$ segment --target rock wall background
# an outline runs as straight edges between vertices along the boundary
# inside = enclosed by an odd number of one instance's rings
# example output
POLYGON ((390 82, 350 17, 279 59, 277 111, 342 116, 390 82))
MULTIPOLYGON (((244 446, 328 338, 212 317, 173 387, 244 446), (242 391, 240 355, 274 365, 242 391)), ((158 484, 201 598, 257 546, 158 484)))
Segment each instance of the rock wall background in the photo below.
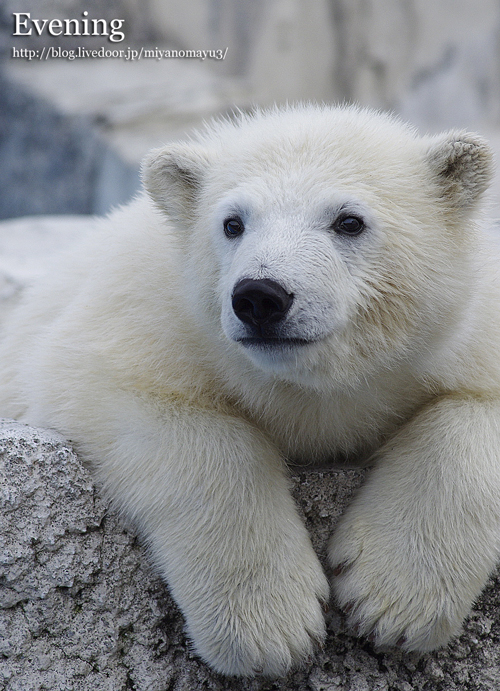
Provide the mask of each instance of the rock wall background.
MULTIPOLYGON (((83 9, 89 10, 89 17, 120 18, 125 19, 127 45, 166 45, 187 49, 228 47, 228 56, 216 71, 239 79, 250 99, 260 103, 299 99, 354 100, 365 104, 404 111, 424 125, 477 121, 497 120, 500 112, 500 6, 497 0, 403 0, 255 0, 251 3, 241 0, 191 0, 188 4, 174 0, 88 0, 3 0, 4 51, 9 54, 12 12, 31 12, 32 17, 80 17, 83 9)), ((24 38, 16 37, 15 44, 33 47, 51 44, 68 47, 82 44, 82 38, 34 36, 24 38)), ((100 46, 102 38, 83 38, 85 45, 100 46)))
POLYGON ((482 130, 500 151, 500 3, 496 0, 256 0, 140 0, 4 0, 0 6, 0 68, 11 81, 0 85, 0 153, 3 163, 0 189, 7 190, 8 179, 15 182, 0 198, 0 218, 37 213, 100 213, 129 197, 138 184, 137 169, 146 150, 183 135, 209 117, 241 108, 310 99, 331 102, 348 101, 395 111, 424 131, 461 127, 482 130), (100 36, 38 36, 34 28, 31 36, 13 36, 14 12, 30 13, 31 19, 80 18, 86 9, 89 18, 124 19, 125 40, 116 44, 100 36), (42 50, 51 47, 72 50, 79 48, 133 49, 224 50, 225 60, 180 59, 156 60, 38 58, 13 57, 14 49, 42 50), (76 198, 70 158, 55 170, 54 161, 70 130, 74 163, 81 174, 83 199, 76 198), (12 92, 39 100, 39 107, 18 108, 12 115, 12 92), (18 125, 30 138, 13 131, 12 116, 18 125), (34 201, 45 198, 46 209, 34 201), (15 148, 5 144, 17 139, 15 148), (68 173, 63 181, 61 167, 68 173), (50 163, 40 163, 45 155, 50 163))

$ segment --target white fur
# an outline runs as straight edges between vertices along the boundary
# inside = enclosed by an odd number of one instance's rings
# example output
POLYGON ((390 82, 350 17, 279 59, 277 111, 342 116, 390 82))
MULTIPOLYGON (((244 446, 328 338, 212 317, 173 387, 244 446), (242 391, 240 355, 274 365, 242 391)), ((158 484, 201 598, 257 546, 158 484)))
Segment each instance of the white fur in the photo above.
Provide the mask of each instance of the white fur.
POLYGON ((370 634, 377 644, 398 644, 409 650, 428 650, 445 644, 456 632, 499 557, 500 501, 500 299, 498 278, 476 216, 477 203, 491 176, 491 154, 482 138, 461 132, 425 139, 395 120, 371 111, 303 106, 214 124, 192 141, 151 153, 144 165, 146 193, 108 218, 74 251, 63 255, 10 319, 0 351, 1 413, 60 430, 91 461, 106 491, 139 528, 183 612, 197 652, 217 670, 229 674, 282 674, 309 655, 325 634, 320 602, 328 598, 328 585, 290 495, 284 458, 324 463, 342 454, 352 458, 376 454, 376 468, 340 523, 330 547, 336 596, 361 634, 370 634), (249 331, 231 308, 233 287, 243 278, 276 280, 294 298, 288 314, 276 328, 276 337, 307 339, 307 345, 248 346, 237 341, 249 331), (332 229, 339 212, 364 218, 362 234, 350 238, 332 229), (223 232, 224 219, 236 214, 246 222, 243 235, 229 239, 223 232))

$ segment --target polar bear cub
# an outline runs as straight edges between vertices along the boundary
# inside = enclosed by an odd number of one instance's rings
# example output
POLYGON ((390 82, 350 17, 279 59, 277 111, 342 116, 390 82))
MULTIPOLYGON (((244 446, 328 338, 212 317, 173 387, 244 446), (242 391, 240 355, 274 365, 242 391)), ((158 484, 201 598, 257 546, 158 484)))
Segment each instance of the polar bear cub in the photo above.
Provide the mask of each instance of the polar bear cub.
POLYGON ((360 109, 309 106, 262 112, 212 124, 194 139, 152 152, 144 162, 144 194, 109 217, 72 252, 66 252, 10 318, 0 351, 1 413, 60 431, 74 442, 114 501, 138 526, 184 615, 196 652, 215 669, 228 675, 283 674, 310 654, 325 635, 322 608, 330 589, 290 494, 285 459, 317 463, 370 458, 375 468, 333 534, 329 550, 336 601, 347 610, 350 624, 379 645, 398 645, 407 650, 427 651, 443 645, 456 633, 500 555, 500 283, 477 214, 478 202, 491 177, 491 152, 481 137, 460 131, 426 139, 387 115, 360 109))

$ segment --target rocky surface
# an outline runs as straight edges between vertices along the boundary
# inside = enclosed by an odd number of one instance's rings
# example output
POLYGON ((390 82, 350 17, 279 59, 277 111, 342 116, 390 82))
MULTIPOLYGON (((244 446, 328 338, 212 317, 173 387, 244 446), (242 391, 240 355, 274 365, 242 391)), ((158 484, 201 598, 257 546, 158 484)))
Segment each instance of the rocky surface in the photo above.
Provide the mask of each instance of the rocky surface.
MULTIPOLYGON (((496 573, 468 620, 462 636, 444 650, 424 655, 377 651, 365 641, 354 638, 345 629, 343 617, 333 606, 328 615, 328 637, 324 649, 301 669, 280 680, 226 678, 212 672, 191 652, 180 614, 167 589, 148 564, 147 556, 132 532, 100 498, 90 474, 61 435, 8 421, 0 422, 0 688, 6 691, 127 691, 192 691, 196 689, 258 691, 448 691, 465 689, 487 691, 500 687, 500 581, 496 573)), ((311 470, 293 474, 294 491, 320 556, 324 556, 326 541, 350 496, 363 479, 363 471, 322 472, 311 470)))

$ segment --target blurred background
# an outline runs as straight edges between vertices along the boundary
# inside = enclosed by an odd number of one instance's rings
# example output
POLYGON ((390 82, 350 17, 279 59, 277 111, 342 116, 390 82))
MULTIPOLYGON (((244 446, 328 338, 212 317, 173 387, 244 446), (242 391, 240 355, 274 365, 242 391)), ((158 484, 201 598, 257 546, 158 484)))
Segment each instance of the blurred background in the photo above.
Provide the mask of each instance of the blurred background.
MULTIPOLYGON (((140 159, 148 149, 178 138, 210 117, 260 105, 308 100, 332 103, 353 102, 396 112, 426 133, 457 127, 482 131, 500 153, 500 0, 84 0, 0 0, 0 219, 37 214, 99 214, 128 199, 138 187, 140 159), (105 36, 50 36, 45 29, 39 36, 32 19, 81 19, 123 19, 124 41, 112 42, 105 36), (104 57, 71 59, 70 50, 103 48, 107 51, 143 50, 142 59, 104 57), (214 51, 225 58, 146 58, 143 51, 214 51), (31 28, 31 35, 14 36, 14 13, 23 13, 23 34, 31 28)), ((492 196, 492 208, 497 211, 500 184, 497 177, 492 196)))

